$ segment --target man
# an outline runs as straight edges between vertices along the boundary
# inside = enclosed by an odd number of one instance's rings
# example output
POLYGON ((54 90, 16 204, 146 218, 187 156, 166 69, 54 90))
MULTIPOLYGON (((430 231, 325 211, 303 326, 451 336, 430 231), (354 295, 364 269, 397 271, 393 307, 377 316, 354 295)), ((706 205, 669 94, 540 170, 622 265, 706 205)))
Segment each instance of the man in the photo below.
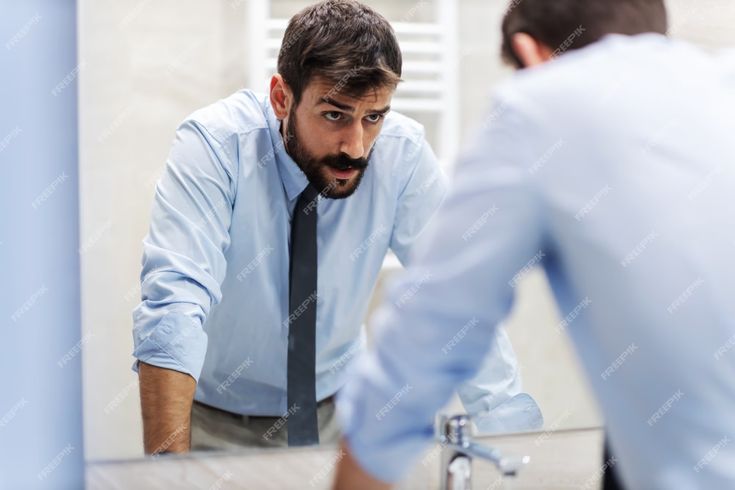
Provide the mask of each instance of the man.
POLYGON ((427 231, 431 238, 418 250, 414 269, 393 286, 380 312, 375 352, 365 358, 338 398, 347 452, 337 472, 337 489, 385 488, 402 477, 430 439, 433 413, 449 396, 452 386, 473 375, 498 323, 508 313, 518 278, 535 264, 542 263, 604 415, 614 460, 609 461, 629 489, 732 488, 735 483, 735 349, 735 257, 735 219, 730 204, 735 186, 735 117, 735 59, 710 55, 684 43, 666 39, 666 12, 662 0, 525 0, 513 3, 503 23, 504 54, 523 69, 497 92, 494 122, 481 132, 459 162, 452 191, 427 231), (436 353, 453 327, 469 317, 481 320, 447 356, 436 353), (403 288, 421 275, 432 275, 410 305, 400 310, 390 303, 403 288), (468 244, 461 239, 462 231, 491 204, 500 209, 468 244), (406 383, 414 387, 379 423, 373 415, 406 383))
MULTIPOLYGON (((361 323, 388 248, 406 265, 413 246, 445 194, 445 181, 420 126, 404 116, 389 113, 392 96, 401 76, 401 54, 392 29, 383 17, 355 1, 328 1, 306 8, 290 21, 278 59, 278 74, 272 78, 269 98, 245 90, 192 114, 180 127, 156 193, 150 231, 144 242, 142 301, 134 312, 135 368, 139 373, 146 453, 261 446, 302 445, 339 441, 332 395, 344 384, 346 371, 365 345, 361 323)), ((501 337, 480 378, 458 390, 469 411, 482 415, 487 427, 534 428, 542 422, 537 406, 520 392, 517 364, 507 338, 501 337), (497 421, 491 409, 510 414, 497 421)), ((396 307, 408 306, 420 284, 406 290, 396 307)))

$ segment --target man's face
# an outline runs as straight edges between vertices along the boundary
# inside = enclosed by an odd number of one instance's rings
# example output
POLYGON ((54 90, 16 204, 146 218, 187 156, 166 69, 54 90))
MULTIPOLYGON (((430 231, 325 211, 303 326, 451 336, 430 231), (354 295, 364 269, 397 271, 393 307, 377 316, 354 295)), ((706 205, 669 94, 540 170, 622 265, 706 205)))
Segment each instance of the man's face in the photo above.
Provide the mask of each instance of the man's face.
POLYGON ((327 198, 339 199, 348 197, 357 189, 367 166, 370 153, 383 124, 394 90, 390 88, 371 89, 359 99, 341 94, 334 84, 317 79, 307 86, 297 107, 292 107, 285 121, 285 142, 288 153, 301 168, 314 188, 327 198))

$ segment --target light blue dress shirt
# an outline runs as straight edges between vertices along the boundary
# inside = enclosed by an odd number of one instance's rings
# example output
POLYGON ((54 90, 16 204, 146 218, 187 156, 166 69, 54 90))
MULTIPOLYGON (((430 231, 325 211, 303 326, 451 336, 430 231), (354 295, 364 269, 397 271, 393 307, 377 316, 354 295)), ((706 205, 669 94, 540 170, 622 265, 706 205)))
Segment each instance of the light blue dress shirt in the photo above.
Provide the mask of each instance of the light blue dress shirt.
POLYGON ((509 313, 518 281, 535 265, 544 267, 564 318, 559 326, 571 336, 604 414, 613 452, 628 489, 734 488, 735 480, 735 221, 732 205, 735 181, 735 57, 711 56, 689 45, 652 34, 630 37, 615 35, 538 67, 520 72, 498 91, 488 121, 459 161, 449 195, 427 231, 412 268, 389 289, 386 303, 377 311, 376 352, 362 359, 355 375, 338 396, 338 408, 350 446, 360 464, 375 476, 390 482, 403 476, 431 439, 433 413, 448 398, 455 385, 473 375, 492 340, 495 325, 509 313), (393 303, 406 287, 430 275, 407 307, 398 310, 393 303), (442 351, 447 342, 474 318, 476 323, 449 352, 442 351), (497 209, 483 225, 476 225, 487 209, 497 209))
MULTIPOLYGON (((194 113, 179 127, 163 176, 156 189, 149 235, 143 240, 142 301, 134 311, 134 371, 138 361, 190 374, 198 381, 195 399, 212 406, 240 414, 278 416, 286 413, 290 218, 299 195, 307 185, 307 178, 285 151, 276 118, 267 97, 244 90, 194 113)), ((318 272, 316 362, 318 401, 332 395, 344 384, 345 374, 366 345, 363 322, 376 281, 389 248, 405 264, 418 237, 446 194, 446 181, 418 123, 394 112, 387 116, 359 189, 350 197, 342 200, 318 199, 318 272)), ((489 410, 506 407, 520 391, 520 378, 514 354, 507 338, 501 336, 476 381, 456 387, 471 413, 483 413, 489 431, 496 427, 489 410)), ((534 428, 541 424, 539 411, 518 409, 503 417, 502 423, 519 428, 534 428)), ((398 306, 411 304, 413 291, 407 289, 398 306)))

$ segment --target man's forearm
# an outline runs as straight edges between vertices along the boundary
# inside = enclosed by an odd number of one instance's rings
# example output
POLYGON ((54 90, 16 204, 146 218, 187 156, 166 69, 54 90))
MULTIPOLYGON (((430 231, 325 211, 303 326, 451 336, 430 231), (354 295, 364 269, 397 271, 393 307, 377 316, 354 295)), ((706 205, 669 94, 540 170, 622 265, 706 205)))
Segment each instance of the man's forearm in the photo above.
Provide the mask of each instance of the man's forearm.
POLYGON ((146 454, 158 454, 165 451, 174 452, 185 452, 190 450, 190 424, 192 403, 197 382, 190 375, 173 370, 158 367, 140 362, 139 367, 139 374, 141 403, 144 433, 144 448, 146 454))

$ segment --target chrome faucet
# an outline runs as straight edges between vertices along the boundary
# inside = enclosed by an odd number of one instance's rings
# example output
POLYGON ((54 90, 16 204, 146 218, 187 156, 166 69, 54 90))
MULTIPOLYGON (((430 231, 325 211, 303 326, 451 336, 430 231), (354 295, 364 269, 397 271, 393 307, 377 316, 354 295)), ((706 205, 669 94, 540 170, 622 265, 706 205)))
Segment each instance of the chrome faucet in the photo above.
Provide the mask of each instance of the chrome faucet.
POLYGON ((484 446, 472 441, 471 418, 466 415, 457 415, 449 417, 442 415, 439 419, 438 427, 439 431, 438 438, 441 445, 441 490, 470 490, 472 477, 472 458, 478 458, 488 460, 494 464, 503 477, 514 477, 520 469, 530 461, 530 456, 524 456, 517 458, 506 458, 495 448, 484 446))

